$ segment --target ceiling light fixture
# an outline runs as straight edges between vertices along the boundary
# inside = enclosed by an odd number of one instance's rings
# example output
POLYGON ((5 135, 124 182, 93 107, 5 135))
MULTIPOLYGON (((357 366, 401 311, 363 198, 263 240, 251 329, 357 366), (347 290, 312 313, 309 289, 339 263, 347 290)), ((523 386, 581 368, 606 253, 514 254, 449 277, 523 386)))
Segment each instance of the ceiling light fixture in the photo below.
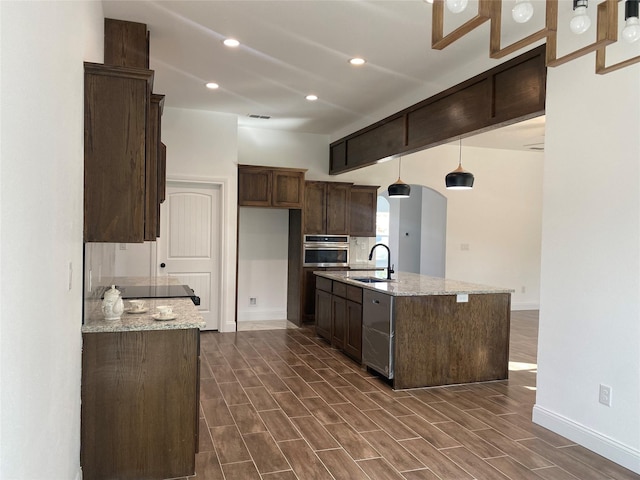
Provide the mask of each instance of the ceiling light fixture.
POLYGON ((640 0, 626 0, 625 5, 625 26, 622 32, 623 39, 628 43, 633 43, 640 39, 640 23, 639 18, 640 0))
POLYGON ((356 58, 351 58, 349 61, 350 64, 356 66, 364 65, 366 62, 366 60, 362 58, 358 57, 354 57, 356 58))
POLYGON ((458 190, 465 190, 473 188, 474 178, 473 174, 461 168, 461 157, 462 149, 461 138, 459 141, 460 146, 459 159, 459 165, 455 170, 446 175, 445 182, 447 189, 458 190))
POLYGON ((318 98, 317 96, 313 94, 310 94, 305 97, 307 101, 314 101, 318 100, 318 98))
POLYGON ((399 157, 399 176, 396 182, 388 186, 388 193, 389 197, 398 198, 409 198, 411 189, 410 185, 406 184, 400 179, 401 167, 401 161, 402 157, 399 157))
POLYGON ((520 23, 525 23, 529 21, 532 17, 534 12, 534 8, 532 4, 529 0, 517 0, 512 10, 512 16, 515 22, 520 23))
POLYGON ((587 14, 588 0, 573 0, 573 5, 574 15, 571 20, 569 25, 571 30, 574 34, 581 34, 587 31, 591 24, 591 20, 587 14))
POLYGON ((463 12, 466 8, 468 4, 468 0, 445 0, 446 5, 449 10, 453 13, 459 13, 463 12))
POLYGON ((213 82, 209 82, 204 85, 209 89, 218 89, 219 87, 219 85, 217 83, 213 82))
POLYGON ((223 44, 228 47, 234 48, 239 46, 240 44, 241 43, 237 40, 232 38, 228 38, 223 41, 223 44))

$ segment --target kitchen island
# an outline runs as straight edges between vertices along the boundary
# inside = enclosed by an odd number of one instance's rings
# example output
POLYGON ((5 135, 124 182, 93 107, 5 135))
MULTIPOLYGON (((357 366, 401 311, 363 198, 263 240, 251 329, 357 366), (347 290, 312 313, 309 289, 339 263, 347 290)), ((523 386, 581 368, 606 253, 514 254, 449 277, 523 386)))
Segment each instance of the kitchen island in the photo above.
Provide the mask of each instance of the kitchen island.
POLYGON ((316 331, 338 348, 345 333, 351 344, 355 344, 357 320, 354 309, 348 310, 349 302, 360 305, 361 362, 391 380, 395 389, 422 387, 508 379, 508 362, 510 319, 510 297, 513 290, 403 272, 399 272, 390 282, 382 273, 363 275, 363 272, 317 272, 316 331), (341 311, 341 298, 346 298, 347 308, 341 311))
MULTIPOLYGON (((198 437, 199 389, 199 330, 206 324, 190 298, 162 298, 144 299, 148 311, 141 313, 123 313, 120 320, 105 320, 101 312, 99 294, 93 298, 85 299, 85 317, 83 327, 81 434, 81 462, 84 479, 148 479, 186 477, 194 474, 198 437), (170 305, 176 318, 172 320, 156 320, 152 317, 158 305, 170 305)), ((141 285, 136 279, 117 279, 117 285, 141 285)))

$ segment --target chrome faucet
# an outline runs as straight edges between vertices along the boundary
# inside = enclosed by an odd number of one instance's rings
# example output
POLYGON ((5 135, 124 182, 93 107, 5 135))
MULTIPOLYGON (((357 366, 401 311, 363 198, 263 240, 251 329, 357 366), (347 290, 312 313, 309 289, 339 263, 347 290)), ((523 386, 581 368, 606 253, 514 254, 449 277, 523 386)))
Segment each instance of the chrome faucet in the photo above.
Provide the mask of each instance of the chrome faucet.
POLYGON ((388 246, 384 244, 380 243, 373 245, 368 258, 371 261, 373 257, 373 253, 376 247, 380 246, 384 247, 387 251, 388 255, 387 276, 387 280, 391 280, 391 274, 394 273, 393 266, 391 265, 390 250, 388 246))

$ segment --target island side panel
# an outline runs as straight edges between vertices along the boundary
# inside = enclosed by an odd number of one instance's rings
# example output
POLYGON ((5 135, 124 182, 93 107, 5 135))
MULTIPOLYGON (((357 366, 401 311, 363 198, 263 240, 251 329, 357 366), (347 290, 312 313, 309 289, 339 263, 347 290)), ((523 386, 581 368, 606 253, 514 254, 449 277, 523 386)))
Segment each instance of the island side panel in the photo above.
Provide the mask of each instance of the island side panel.
POLYGON ((469 302, 456 303, 456 295, 412 296, 395 296, 395 371, 394 388, 398 389, 508 379, 508 367, 510 320, 510 293, 505 293, 469 295, 469 302))
POLYGON ((81 461, 84 476, 88 479, 149 479, 192 476, 195 470, 195 452, 197 445, 199 334, 198 328, 166 330, 90 333, 83 334, 81 461))

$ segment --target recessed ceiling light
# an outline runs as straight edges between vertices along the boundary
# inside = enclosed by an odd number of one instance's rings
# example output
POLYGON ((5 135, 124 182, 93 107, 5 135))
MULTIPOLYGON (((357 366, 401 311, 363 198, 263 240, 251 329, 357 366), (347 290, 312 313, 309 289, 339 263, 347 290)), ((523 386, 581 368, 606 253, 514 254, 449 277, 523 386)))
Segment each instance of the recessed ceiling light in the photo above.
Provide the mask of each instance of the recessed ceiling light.
POLYGON ((241 43, 237 40, 232 38, 228 38, 224 40, 223 43, 225 46, 234 48, 239 46, 240 44, 241 43))
POLYGON ((357 57, 349 59, 349 63, 352 65, 359 66, 365 64, 366 62, 363 58, 357 57))
POLYGON ((305 97, 307 101, 314 101, 318 100, 318 98, 317 96, 313 94, 310 94, 305 97))
POLYGON ((209 89, 218 89, 219 87, 220 86, 216 83, 212 82, 207 82, 205 86, 209 89))

